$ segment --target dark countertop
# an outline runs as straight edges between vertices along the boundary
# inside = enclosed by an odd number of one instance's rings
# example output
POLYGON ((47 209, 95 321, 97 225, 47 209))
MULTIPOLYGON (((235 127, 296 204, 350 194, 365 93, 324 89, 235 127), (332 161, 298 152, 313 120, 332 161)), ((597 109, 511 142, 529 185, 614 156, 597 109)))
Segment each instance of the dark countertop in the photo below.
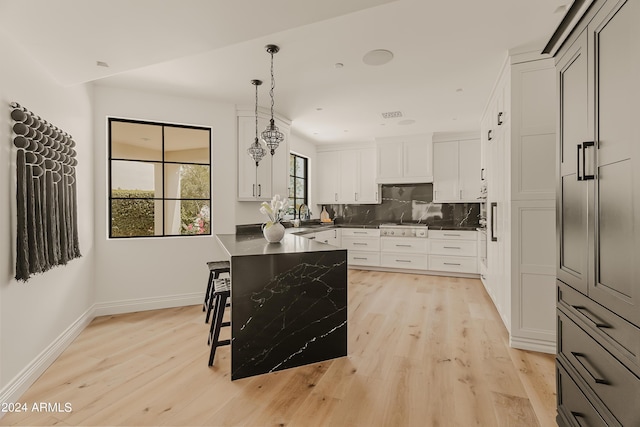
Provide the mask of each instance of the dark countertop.
POLYGON ((287 229, 283 240, 278 243, 270 243, 266 241, 262 233, 246 234, 220 234, 216 235, 218 240, 227 253, 231 256, 243 256, 252 255, 277 254, 337 251, 342 249, 329 245, 311 240, 295 234, 294 228, 287 229))

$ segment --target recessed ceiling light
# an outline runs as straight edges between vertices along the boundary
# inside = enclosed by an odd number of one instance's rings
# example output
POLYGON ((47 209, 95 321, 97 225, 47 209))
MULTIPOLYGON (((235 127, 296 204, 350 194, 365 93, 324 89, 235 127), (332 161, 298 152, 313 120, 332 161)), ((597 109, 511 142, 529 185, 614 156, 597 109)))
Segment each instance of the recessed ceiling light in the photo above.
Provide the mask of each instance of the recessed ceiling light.
POLYGON ((337 63, 336 64, 335 62, 334 67, 340 69, 338 68, 343 68, 344 66, 344 64, 339 62, 337 63))
POLYGON ((317 107, 316 109, 317 111, 321 111, 324 109, 321 107, 317 107))
POLYGON ((109 66, 110 65, 106 62, 102 61, 96 61, 96 66, 108 68, 109 66))
POLYGON ((391 61, 394 56, 392 52, 388 50, 382 49, 375 49, 377 50, 372 50, 368 52, 364 55, 362 59, 365 64, 374 66, 383 65, 391 61))
POLYGON ((463 89, 462 88, 458 88, 457 90, 456 88, 456 92, 463 92, 463 89))
POLYGON ((415 123, 415 120, 411 119, 405 119, 407 120, 402 120, 398 122, 398 125, 410 125, 415 123))

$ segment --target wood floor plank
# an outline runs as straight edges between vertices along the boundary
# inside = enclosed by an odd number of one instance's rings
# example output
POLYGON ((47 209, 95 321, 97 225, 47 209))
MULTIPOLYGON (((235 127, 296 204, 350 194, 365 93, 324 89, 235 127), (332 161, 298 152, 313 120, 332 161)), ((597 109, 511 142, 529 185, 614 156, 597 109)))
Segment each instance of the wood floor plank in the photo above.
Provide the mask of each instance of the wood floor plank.
POLYGON ((206 344, 208 329, 201 306, 196 306, 101 317, 94 320, 21 398, 27 402, 69 402, 74 406, 71 413, 38 413, 8 414, 0 420, 0 425, 113 425, 320 426, 525 426, 555 427, 555 375, 553 355, 528 352, 509 348, 507 331, 479 280, 421 275, 349 270, 349 291, 348 356, 302 367, 230 382, 230 347, 218 348, 213 368, 207 366, 209 348, 206 344))

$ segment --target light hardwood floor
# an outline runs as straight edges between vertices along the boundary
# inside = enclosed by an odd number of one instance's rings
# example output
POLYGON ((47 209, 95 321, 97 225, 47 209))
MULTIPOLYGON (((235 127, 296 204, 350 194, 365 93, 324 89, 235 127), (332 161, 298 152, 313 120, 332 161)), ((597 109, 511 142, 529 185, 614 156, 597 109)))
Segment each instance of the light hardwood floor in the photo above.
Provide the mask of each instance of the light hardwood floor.
POLYGON ((9 414, 0 420, 1 425, 46 425, 301 426, 555 426, 555 376, 553 355, 509 349, 507 333, 479 280, 405 274, 349 270, 349 357, 232 382, 229 378, 229 347, 219 348, 213 368, 207 368, 209 348, 206 344, 208 329, 200 306, 194 306, 96 318, 22 397, 21 402, 71 403, 73 409, 69 413, 35 412, 9 414))

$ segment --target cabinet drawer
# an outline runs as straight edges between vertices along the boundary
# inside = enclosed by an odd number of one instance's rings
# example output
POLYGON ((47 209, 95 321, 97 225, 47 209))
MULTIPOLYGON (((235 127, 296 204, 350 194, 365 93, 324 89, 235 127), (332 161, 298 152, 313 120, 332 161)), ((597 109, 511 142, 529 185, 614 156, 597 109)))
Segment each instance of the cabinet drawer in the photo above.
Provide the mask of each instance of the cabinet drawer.
POLYGON ((592 426, 604 426, 608 425, 580 389, 561 364, 557 360, 556 365, 556 377, 558 393, 557 395, 558 411, 559 415, 563 418, 567 425, 592 426))
POLYGON ((631 372, 612 355, 600 345, 586 332, 559 310, 558 315, 558 351, 562 360, 568 362, 622 425, 636 426, 640 425, 640 413, 635 405, 629 402, 640 402, 640 379, 631 372))
POLYGON ((388 253, 382 252, 380 259, 380 265, 384 267, 413 269, 428 270, 427 255, 423 254, 397 253, 388 253))
POLYGON ((430 239, 430 254, 443 255, 466 256, 475 257, 477 254, 477 241, 457 240, 438 240, 430 239))
POLYGON ((360 251, 379 251, 380 247, 380 238, 370 238, 348 237, 342 236, 342 246, 344 249, 360 251))
POLYGON ((429 255, 429 269, 435 271, 443 271, 465 273, 477 273, 477 257, 459 257, 436 255, 429 255))
POLYGON ((378 229, 351 228, 350 228, 345 228, 341 229, 341 236, 367 237, 380 237, 380 230, 378 229))
POLYGON ((395 238, 381 237, 381 251, 386 252, 409 253, 417 253, 426 254, 428 249, 428 240, 421 238, 395 238))
POLYGON ((347 257, 349 265, 374 266, 380 266, 380 253, 366 252, 352 251, 350 250, 347 257))
POLYGON ((640 376, 640 329, 600 305, 574 289, 558 280, 558 305, 564 311, 573 317, 583 328, 591 328, 594 336, 600 343, 627 364, 630 369, 640 376))
POLYGON ((469 230, 428 230, 428 237, 431 239, 461 240, 477 240, 477 232, 469 230))

